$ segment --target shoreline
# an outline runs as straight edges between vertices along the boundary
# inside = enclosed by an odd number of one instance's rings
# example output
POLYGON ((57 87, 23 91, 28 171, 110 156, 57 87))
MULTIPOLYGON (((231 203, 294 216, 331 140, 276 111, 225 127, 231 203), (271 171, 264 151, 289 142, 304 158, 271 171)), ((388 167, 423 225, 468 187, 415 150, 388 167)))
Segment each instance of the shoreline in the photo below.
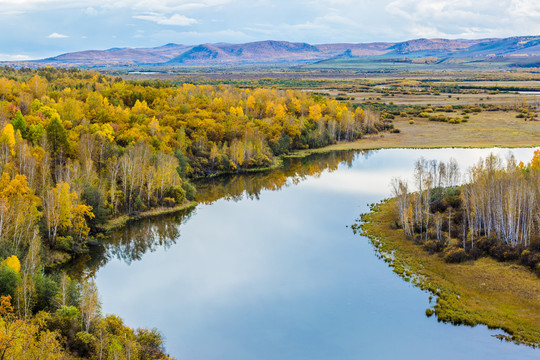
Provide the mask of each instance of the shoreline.
POLYGON ((122 215, 109 220, 104 224, 97 228, 99 233, 107 233, 112 231, 117 230, 127 225, 130 221, 143 219, 162 216, 193 208, 197 206, 198 202, 194 201, 190 201, 185 203, 177 205, 173 207, 159 207, 155 208, 142 212, 132 215, 122 215))
POLYGON ((493 335, 498 338, 536 348, 540 346, 540 279, 531 271, 513 262, 500 262, 486 257, 460 264, 449 264, 436 254, 431 255, 421 247, 405 237, 403 230, 393 227, 395 217, 392 198, 372 206, 370 213, 362 215, 362 224, 354 226, 355 231, 360 229, 362 235, 367 236, 377 250, 381 259, 389 264, 393 271, 403 279, 428 292, 436 299, 433 307, 426 309, 426 316, 436 315, 438 321, 461 325, 475 326, 481 323, 491 329, 500 329, 507 334, 493 335))
MULTIPOLYGON (((315 154, 321 154, 344 151, 354 151, 392 149, 449 149, 456 148, 471 149, 475 148, 479 149, 488 148, 529 148, 540 147, 540 144, 491 144, 469 145, 456 144, 452 145, 424 145, 406 146, 394 145, 388 146, 376 144, 377 139, 383 138, 390 133, 384 133, 357 140, 350 142, 342 142, 318 148, 294 150, 289 153, 276 157, 275 163, 266 167, 243 169, 239 171, 219 172, 206 176, 196 177, 189 180, 202 181, 209 180, 223 176, 230 176, 271 171, 278 170, 283 168, 283 159, 299 159, 308 157, 315 154)), ((198 205, 198 201, 192 201, 169 208, 161 207, 155 208, 133 215, 120 215, 119 217, 113 218, 97 228, 98 233, 106 233, 124 227, 129 221, 145 218, 157 217, 173 213, 194 207, 198 205)), ((402 134, 390 134, 395 136, 399 136, 402 134)))

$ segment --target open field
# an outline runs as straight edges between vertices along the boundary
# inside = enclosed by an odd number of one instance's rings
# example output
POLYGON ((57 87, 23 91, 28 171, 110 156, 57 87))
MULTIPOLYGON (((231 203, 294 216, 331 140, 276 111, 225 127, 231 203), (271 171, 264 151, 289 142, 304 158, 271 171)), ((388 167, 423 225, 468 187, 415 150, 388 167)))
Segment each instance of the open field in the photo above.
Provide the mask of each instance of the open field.
POLYGON ((164 68, 146 67, 135 70, 128 68, 118 68, 100 69, 100 72, 110 75, 119 76, 126 80, 166 80, 170 81, 203 82, 228 81, 239 84, 249 80, 272 80, 276 81, 273 85, 280 87, 279 81, 299 81, 300 89, 302 81, 315 80, 325 82, 325 87, 336 83, 346 83, 351 84, 362 83, 368 80, 380 83, 398 80, 410 79, 426 81, 454 83, 470 86, 474 82, 479 82, 479 86, 533 86, 535 81, 540 79, 540 72, 531 70, 503 71, 493 69, 480 71, 464 70, 457 71, 445 70, 410 70, 392 73, 362 69, 343 69, 339 68, 315 69, 305 66, 245 66, 186 67, 164 68))
POLYGON ((416 118, 414 124, 409 124, 409 119, 398 117, 393 122, 395 127, 401 131, 400 133, 387 133, 368 136, 355 142, 334 144, 324 148, 308 150, 305 152, 322 152, 338 150, 393 148, 429 148, 452 147, 527 147, 540 146, 540 121, 526 121, 516 118, 517 112, 499 112, 484 112, 471 116, 469 122, 458 124, 453 124, 430 121, 426 119, 416 118))
POLYGON ((377 92, 342 92, 337 90, 325 91, 332 97, 345 96, 353 98, 350 102, 360 104, 368 101, 399 105, 443 106, 446 105, 476 105, 480 104, 493 105, 513 105, 520 103, 524 100, 529 104, 536 104, 540 103, 540 95, 508 93, 490 94, 483 93, 473 94, 444 94, 436 95, 427 93, 419 94, 396 94, 392 96, 387 95, 377 92))
POLYGON ((513 341, 534 345, 540 345, 540 282, 537 276, 525 267, 509 262, 501 263, 489 258, 481 258, 473 262, 458 264, 448 264, 437 254, 431 255, 420 246, 407 239, 401 229, 394 229, 389 225, 395 223, 394 204, 390 201, 375 206, 374 211, 363 218, 366 222, 361 226, 380 252, 382 258, 389 262, 394 271, 408 281, 412 280, 417 286, 429 291, 437 297, 434 309, 427 309, 425 314, 430 315, 434 312, 441 321, 470 325, 482 324, 505 330, 513 341), (389 255, 393 251, 393 256, 389 255))

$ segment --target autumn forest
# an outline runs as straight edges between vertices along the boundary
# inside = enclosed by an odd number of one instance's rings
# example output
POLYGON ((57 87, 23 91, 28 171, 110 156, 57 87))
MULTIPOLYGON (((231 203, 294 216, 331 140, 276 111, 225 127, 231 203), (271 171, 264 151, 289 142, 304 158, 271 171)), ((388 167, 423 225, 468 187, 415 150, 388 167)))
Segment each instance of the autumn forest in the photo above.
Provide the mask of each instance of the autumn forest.
POLYGON ((76 356, 102 358, 103 354, 130 353, 131 359, 163 358, 162 337, 155 331, 129 329, 116 317, 100 317, 97 289, 92 279, 72 279, 56 268, 71 258, 86 251, 87 245, 109 220, 158 208, 180 207, 194 199, 196 190, 190 182, 190 178, 272 167, 280 155, 296 149, 316 148, 341 141, 349 141, 390 128, 389 123, 380 121, 377 113, 304 91, 236 87, 225 85, 196 85, 161 81, 129 82, 87 71, 46 68, 35 70, 0 68, 0 255, 5 259, 0 270, 2 326, 1 357, 17 358, 22 353, 45 351, 60 358, 65 351, 76 356))

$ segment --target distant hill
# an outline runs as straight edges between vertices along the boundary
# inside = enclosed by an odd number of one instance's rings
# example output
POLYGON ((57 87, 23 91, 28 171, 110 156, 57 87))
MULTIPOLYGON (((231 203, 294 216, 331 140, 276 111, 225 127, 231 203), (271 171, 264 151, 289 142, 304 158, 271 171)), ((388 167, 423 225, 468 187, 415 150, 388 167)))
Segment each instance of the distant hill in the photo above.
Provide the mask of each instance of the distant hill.
POLYGON ((364 43, 350 44, 346 43, 324 44, 312 44, 281 41, 262 41, 239 44, 222 43, 193 45, 168 44, 153 48, 116 48, 105 50, 91 50, 64 54, 54 57, 28 63, 55 66, 95 67, 140 66, 197 66, 259 64, 293 64, 314 63, 334 59, 373 58, 383 58, 410 59, 426 57, 436 57, 442 59, 465 58, 514 57, 540 56, 540 36, 523 36, 500 39, 496 38, 472 40, 430 39, 416 39, 402 42, 388 43, 364 43))

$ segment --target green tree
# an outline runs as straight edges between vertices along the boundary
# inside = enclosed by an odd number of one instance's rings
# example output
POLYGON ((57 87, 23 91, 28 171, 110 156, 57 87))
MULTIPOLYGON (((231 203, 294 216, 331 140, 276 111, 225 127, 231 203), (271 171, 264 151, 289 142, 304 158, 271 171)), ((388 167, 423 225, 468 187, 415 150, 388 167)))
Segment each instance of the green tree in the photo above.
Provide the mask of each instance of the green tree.
POLYGON ((12 118, 11 123, 13 126, 15 130, 19 130, 20 134, 21 134, 22 138, 26 139, 28 134, 28 130, 26 122, 23 117, 22 113, 18 110, 14 118, 12 118))
POLYGON ((49 144, 51 153, 53 156, 57 156, 60 151, 66 151, 68 147, 67 133, 64 127, 57 116, 53 116, 46 129, 47 140, 49 144))

